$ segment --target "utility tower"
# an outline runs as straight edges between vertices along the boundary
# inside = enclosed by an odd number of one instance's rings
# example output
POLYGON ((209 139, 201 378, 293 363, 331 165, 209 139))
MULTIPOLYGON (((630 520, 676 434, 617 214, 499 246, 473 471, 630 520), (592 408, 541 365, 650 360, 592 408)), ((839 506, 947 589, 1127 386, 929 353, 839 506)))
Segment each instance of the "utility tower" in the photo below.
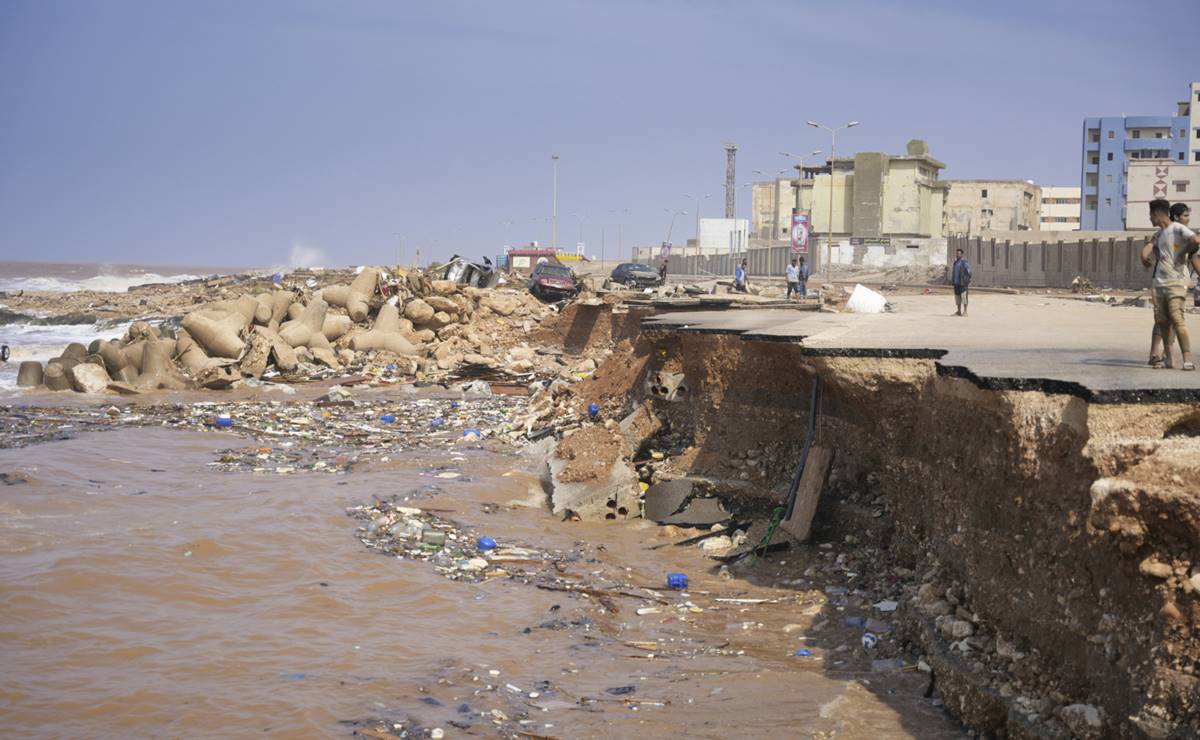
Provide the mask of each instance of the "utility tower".
POLYGON ((725 188, 725 219, 732 219, 736 217, 736 206, 735 202, 736 190, 735 178, 737 145, 733 143, 726 143, 725 148, 727 159, 726 177, 725 188))

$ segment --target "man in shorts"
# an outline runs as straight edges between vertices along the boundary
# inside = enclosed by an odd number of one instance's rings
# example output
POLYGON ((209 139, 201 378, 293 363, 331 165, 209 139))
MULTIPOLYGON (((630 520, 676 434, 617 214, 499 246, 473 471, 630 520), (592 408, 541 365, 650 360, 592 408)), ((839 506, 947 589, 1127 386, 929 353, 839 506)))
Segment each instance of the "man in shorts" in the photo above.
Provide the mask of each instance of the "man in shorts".
POLYGON ((1170 365, 1171 348, 1168 342, 1172 332, 1179 343, 1182 356, 1182 370, 1195 370, 1190 344, 1190 340, 1183 313, 1183 308, 1189 286, 1188 264, 1200 248, 1200 240, 1191 229, 1179 222, 1171 220, 1171 204, 1163 199, 1157 199, 1149 203, 1151 223, 1159 229, 1142 250, 1142 262, 1148 268, 1153 267, 1152 288, 1155 311, 1155 321, 1164 340, 1164 357, 1153 365, 1158 368, 1170 365))

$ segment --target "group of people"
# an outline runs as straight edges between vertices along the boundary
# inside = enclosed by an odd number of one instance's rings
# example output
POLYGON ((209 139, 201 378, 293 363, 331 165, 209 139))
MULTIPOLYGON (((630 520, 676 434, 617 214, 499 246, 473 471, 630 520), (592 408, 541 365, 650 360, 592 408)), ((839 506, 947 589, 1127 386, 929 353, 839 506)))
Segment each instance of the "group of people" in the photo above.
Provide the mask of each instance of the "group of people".
POLYGON ((1195 370, 1184 314, 1184 307, 1191 282, 1189 267, 1200 275, 1200 239, 1189 226, 1190 208, 1184 203, 1170 204, 1166 199, 1155 199, 1149 205, 1151 223, 1158 229, 1142 249, 1141 258, 1144 265, 1152 271, 1151 293, 1155 324, 1152 334, 1149 364, 1156 368, 1173 368, 1172 346, 1177 340, 1181 353, 1181 370, 1195 370))

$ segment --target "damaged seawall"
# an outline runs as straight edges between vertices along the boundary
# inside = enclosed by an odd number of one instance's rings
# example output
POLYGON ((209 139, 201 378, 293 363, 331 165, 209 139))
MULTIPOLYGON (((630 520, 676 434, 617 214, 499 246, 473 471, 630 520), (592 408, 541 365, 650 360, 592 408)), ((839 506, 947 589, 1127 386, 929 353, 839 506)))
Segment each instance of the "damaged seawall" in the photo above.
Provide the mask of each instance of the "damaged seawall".
POLYGON ((817 510, 826 527, 882 538, 899 563, 915 571, 901 618, 907 636, 926 652, 948 709, 971 728, 1015 736, 1047 736, 1032 719, 1046 706, 1097 708, 1101 726, 1084 724, 1079 736, 1194 737, 1200 730, 1200 685, 1195 674, 1200 648, 1194 631, 1200 616, 1200 435, 1200 406, 1181 403, 1096 403, 1068 394, 986 389, 941 371, 933 358, 844 357, 810 352, 795 343, 752 341, 733 335, 647 328, 622 361, 645 368, 629 389, 633 401, 645 399, 644 375, 662 370, 685 373, 691 392, 681 403, 655 402, 677 432, 690 433, 693 446, 680 461, 691 475, 739 482, 737 497, 780 503, 803 443, 812 378, 821 378, 820 442, 836 451, 830 481, 817 510), (951 640, 947 623, 969 617, 974 641, 951 640), (857 504, 865 499, 884 510, 879 519, 857 504))

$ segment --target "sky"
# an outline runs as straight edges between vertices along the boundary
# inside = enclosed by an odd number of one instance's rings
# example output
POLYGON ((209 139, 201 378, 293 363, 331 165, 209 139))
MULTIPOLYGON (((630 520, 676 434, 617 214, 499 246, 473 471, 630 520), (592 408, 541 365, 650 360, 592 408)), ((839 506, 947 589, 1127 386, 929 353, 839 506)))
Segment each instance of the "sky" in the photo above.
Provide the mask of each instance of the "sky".
MULTIPOLYGON (((749 182, 794 164, 779 153, 829 150, 829 135, 804 124, 809 119, 832 125, 858 119, 861 125, 838 136, 838 154, 866 151, 902 152, 910 138, 926 139, 934 156, 947 164, 942 178, 1030 179, 1040 184, 1079 185, 1082 120, 1089 115, 1170 115, 1200 71, 1195 53, 1158 53, 1165 36, 1135 3, 1077 0, 1006 3, 754 0, 502 0, 411 2, 299 0, 4 0, 0 5, 0 260, 243 266, 360 264, 433 259, 500 254, 505 244, 552 241, 553 153, 558 159, 558 244, 570 248, 583 236, 589 254, 616 258, 618 249, 692 237, 698 194, 703 217, 724 215, 725 142, 738 144, 737 215, 749 216, 749 182)), ((1200 28, 1200 3, 1171 5, 1171 28, 1200 28)))

